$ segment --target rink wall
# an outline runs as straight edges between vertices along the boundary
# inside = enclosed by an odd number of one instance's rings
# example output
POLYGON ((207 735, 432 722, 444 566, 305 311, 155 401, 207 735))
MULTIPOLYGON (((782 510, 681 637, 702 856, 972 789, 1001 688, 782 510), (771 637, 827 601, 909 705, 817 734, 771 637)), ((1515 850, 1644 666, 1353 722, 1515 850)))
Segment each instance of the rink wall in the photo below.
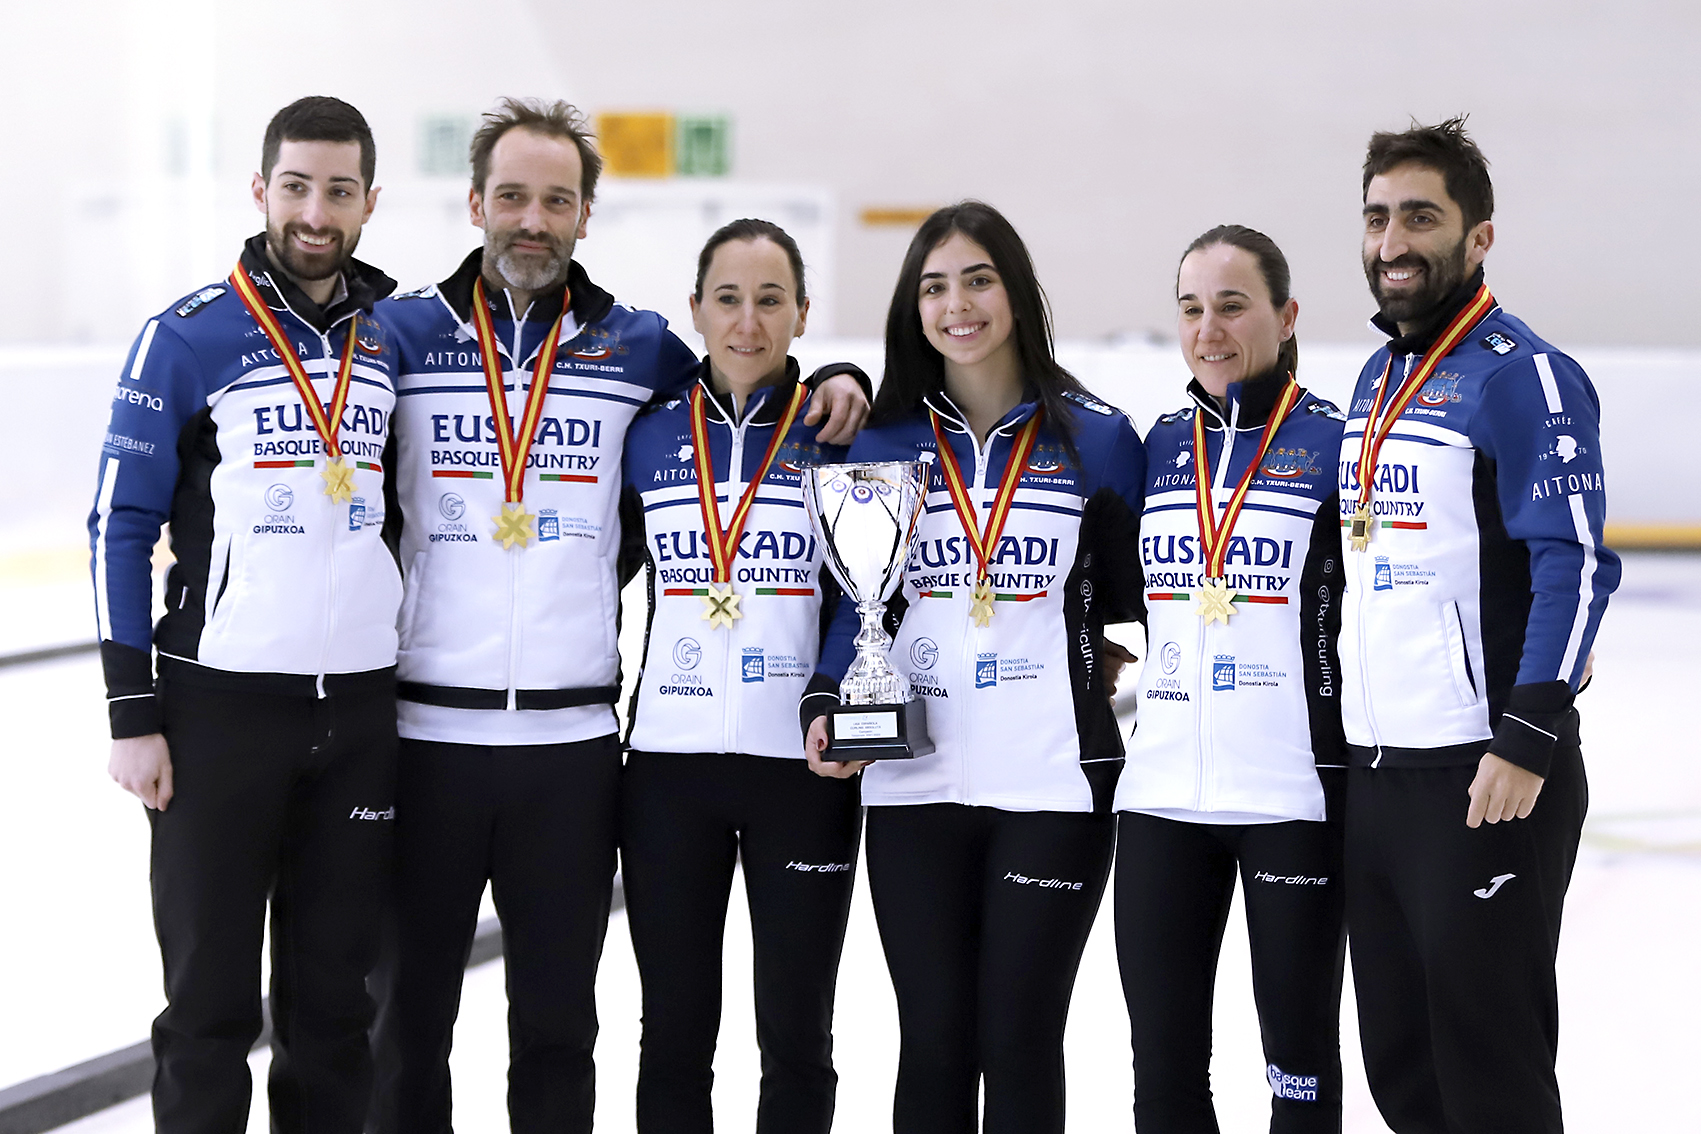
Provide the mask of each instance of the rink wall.
MULTIPOLYGON (((84 524, 93 494, 97 453, 108 416, 109 399, 126 352, 121 347, 0 347, 0 394, 7 408, 7 443, 0 448, 0 536, 8 550, 76 545, 85 541, 84 524)), ((1602 400, 1602 446, 1609 475, 1608 543, 1621 547, 1701 547, 1701 497, 1686 491, 1688 444, 1667 439, 1652 425, 1676 412, 1701 385, 1701 351, 1581 347, 1572 353, 1591 375, 1602 400)), ((1174 344, 1065 342, 1059 346, 1060 359, 1098 395, 1127 411, 1143 434, 1159 414, 1180 406, 1187 375, 1174 344)), ((1372 341, 1361 343, 1303 344, 1300 381, 1320 395, 1344 403, 1372 341)), ((853 360, 875 375, 881 370, 882 348, 878 340, 805 337, 796 342, 795 353, 806 368, 829 361, 853 360)))

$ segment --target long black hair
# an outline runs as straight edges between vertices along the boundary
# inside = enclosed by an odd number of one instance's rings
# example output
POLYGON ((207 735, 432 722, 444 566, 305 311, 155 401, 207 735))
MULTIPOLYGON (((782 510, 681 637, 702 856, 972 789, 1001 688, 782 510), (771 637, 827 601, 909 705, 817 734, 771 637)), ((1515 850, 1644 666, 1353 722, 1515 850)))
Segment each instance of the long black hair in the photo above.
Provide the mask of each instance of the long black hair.
POLYGON ((925 396, 944 390, 944 357, 926 338, 919 311, 921 277, 927 256, 954 233, 963 234, 986 250, 1006 289, 1014 319, 1013 329, 1023 381, 1035 390, 1045 412, 1047 426, 1061 437, 1071 456, 1076 457, 1066 393, 1090 397, 1082 383, 1056 362, 1050 308, 1027 249, 1010 222, 993 206, 973 199, 939 209, 922 223, 905 253, 886 322, 884 377, 871 411, 874 423, 888 423, 914 413, 925 396))
MULTIPOLYGON (((1257 261, 1260 273, 1270 294, 1272 305, 1279 310, 1286 305, 1291 297, 1291 272, 1285 256, 1269 236, 1245 226, 1229 224, 1217 226, 1197 237, 1185 250, 1178 265, 1177 291, 1179 292, 1179 266, 1190 254, 1219 245, 1228 245, 1249 253, 1257 261)), ((1298 349, 1296 332, 1279 345, 1275 375, 1298 374, 1298 349)))

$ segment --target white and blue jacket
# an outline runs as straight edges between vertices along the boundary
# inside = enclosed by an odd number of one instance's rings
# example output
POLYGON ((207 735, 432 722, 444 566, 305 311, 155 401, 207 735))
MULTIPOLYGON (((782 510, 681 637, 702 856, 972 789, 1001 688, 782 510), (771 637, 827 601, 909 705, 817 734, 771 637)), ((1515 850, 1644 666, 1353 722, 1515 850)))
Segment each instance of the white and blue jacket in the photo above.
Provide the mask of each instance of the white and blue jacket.
MULTIPOLYGON (((937 750, 919 758, 875 763, 862 773, 865 805, 899 805, 950 802, 1019 811, 1083 812, 1108 810, 1124 751, 1096 655, 1103 625, 1139 617, 1138 524, 1146 468, 1145 451, 1126 415, 1089 397, 1070 395, 1075 457, 1051 422, 1042 422, 991 562, 996 612, 989 626, 979 628, 970 617, 971 593, 979 568, 948 494, 939 461, 934 462, 915 549, 905 566, 901 588, 888 603, 887 623, 895 638, 889 659, 927 702, 927 726, 937 750)), ((1035 401, 1016 406, 979 445, 960 410, 942 392, 927 399, 939 413, 983 524, 1011 455, 1014 436, 1038 408, 1035 401)), ((848 453, 851 462, 914 460, 938 446, 925 411, 862 431, 848 453)), ((802 712, 805 721, 821 713, 854 656, 853 640, 860 623, 853 604, 843 603, 837 613, 802 712)))
POLYGON ((1135 690, 1139 714, 1114 806, 1194 822, 1235 823, 1326 819, 1319 766, 1344 766, 1336 645, 1343 578, 1335 476, 1343 416, 1333 405, 1305 392, 1279 427, 1250 486, 1226 555, 1226 581, 1237 597, 1229 623, 1205 623, 1196 612, 1204 569, 1196 510, 1195 415, 1203 415, 1213 498, 1220 514, 1250 462, 1286 376, 1273 374, 1229 386, 1222 406, 1195 381, 1188 387, 1194 405, 1160 418, 1146 438, 1148 469, 1140 543, 1149 652, 1135 690))
POLYGON ((118 379, 100 461, 96 502, 88 521, 99 633, 114 738, 160 732, 153 680, 153 651, 173 680, 307 696, 389 682, 396 655, 395 614, 402 594, 396 563, 381 537, 386 518, 383 458, 394 401, 395 353, 389 329, 371 311, 395 284, 378 270, 351 260, 338 296, 322 310, 268 263, 263 233, 248 240, 239 262, 290 339, 322 402, 330 400, 347 335, 356 336, 352 381, 337 437, 342 454, 353 467, 354 502, 333 503, 323 492, 324 449, 286 368, 228 281, 203 287, 146 323, 118 379), (153 627, 151 553, 166 522, 175 561, 167 574, 164 617, 153 627))
MULTIPOLYGON (((629 711, 628 746, 636 750, 681 753, 736 753, 800 759, 804 756, 795 713, 818 660, 823 627, 836 611, 841 593, 828 571, 802 501, 802 469, 808 465, 843 462, 846 448, 819 443, 799 412, 755 498, 735 557, 731 583, 740 596, 740 617, 729 630, 709 628, 699 594, 715 579, 700 507, 688 400, 681 397, 640 416, 629 432, 624 460, 629 534, 641 537, 649 600, 643 661, 629 711)), ((751 394, 741 420, 712 388, 705 363, 698 378, 704 392, 710 455, 722 517, 730 516, 759 467, 798 379, 797 363, 789 360, 786 381, 751 394)))
MULTIPOLYGON (((1545 776, 1556 738, 1575 730, 1570 711, 1601 616, 1620 577, 1620 559, 1601 543, 1606 504, 1596 391, 1580 366, 1497 306, 1440 364, 1383 444, 1372 497, 1376 525, 1367 551, 1342 553, 1348 576, 1340 641, 1343 672, 1343 722, 1353 764, 1383 766, 1475 763, 1486 750, 1545 776)), ((1481 271, 1445 305, 1428 329, 1393 341, 1369 359, 1357 383, 1340 453, 1339 484, 1343 526, 1358 497, 1357 458, 1376 386, 1391 359, 1390 382, 1398 384, 1419 362, 1438 330, 1474 295, 1481 281, 1481 271)))

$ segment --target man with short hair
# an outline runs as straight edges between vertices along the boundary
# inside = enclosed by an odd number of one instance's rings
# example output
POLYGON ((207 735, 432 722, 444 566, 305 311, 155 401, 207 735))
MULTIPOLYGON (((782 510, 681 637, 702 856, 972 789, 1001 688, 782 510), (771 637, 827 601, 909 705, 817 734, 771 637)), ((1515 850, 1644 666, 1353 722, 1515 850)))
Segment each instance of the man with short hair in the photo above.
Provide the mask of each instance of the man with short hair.
POLYGON ((332 97, 292 102, 269 123, 252 192, 267 229, 247 242, 230 277, 191 294, 146 324, 119 377, 90 526, 99 629, 112 726, 111 775, 146 804, 152 828, 151 881, 169 1005, 153 1024, 155 1118, 160 1131, 242 1130, 252 1091, 247 1056, 263 1025, 258 976, 268 897, 271 903, 273 1056, 269 1085, 273 1131, 360 1131, 370 1092, 368 969, 373 965, 393 827, 395 615, 402 592, 395 560, 383 541, 383 455, 394 397, 392 339, 371 311, 395 284, 351 255, 377 200, 373 135, 357 109, 332 97), (175 562, 167 575, 164 618, 151 627, 151 550, 167 521, 175 562))
MULTIPOLYGON (((401 617, 396 941, 382 969, 375 1124, 385 1134, 437 1134, 450 1130, 449 1054, 464 965, 487 880, 503 924, 510 1027, 509 1111, 513 1131, 589 1131, 594 1111, 595 975, 608 919, 615 862, 621 753, 613 707, 620 681, 618 649, 621 457, 626 429, 642 407, 681 395, 699 362, 656 313, 617 305, 572 257, 588 223, 601 163, 579 111, 564 102, 504 99, 474 134, 469 208, 485 240, 448 280, 389 300, 380 312, 396 329, 401 360, 395 438, 407 594, 401 617)), ((822 439, 849 441, 869 402, 853 379, 828 370, 806 421, 832 411, 822 439)))
POLYGON ((1346 836, 1347 915, 1365 1061, 1372 1093, 1385 1120, 1399 1134, 1560 1132, 1562 1128, 1555 1064, 1558 1018, 1554 966, 1564 897, 1577 851, 1587 798, 1573 695, 1584 684, 1591 642, 1619 574, 1619 560, 1601 541, 1605 509, 1596 394, 1584 370, 1498 306, 1484 282, 1483 262, 1494 240, 1492 187, 1483 155, 1458 120, 1372 137, 1364 169, 1364 268, 1380 312, 1373 323, 1392 340, 1362 370, 1345 428, 1340 485, 1347 582, 1341 634, 1342 708, 1350 762, 1346 836))

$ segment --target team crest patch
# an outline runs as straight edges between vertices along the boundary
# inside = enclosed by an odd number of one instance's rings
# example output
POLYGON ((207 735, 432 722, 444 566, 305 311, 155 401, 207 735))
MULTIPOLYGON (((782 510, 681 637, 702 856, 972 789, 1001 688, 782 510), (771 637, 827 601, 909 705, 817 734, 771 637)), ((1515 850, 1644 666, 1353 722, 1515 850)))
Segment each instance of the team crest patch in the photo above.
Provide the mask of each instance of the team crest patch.
POLYGON ((1435 407, 1462 400, 1458 388, 1462 375, 1440 372, 1428 379, 1414 399, 1422 406, 1435 407))
POLYGON ((377 333, 379 329, 377 324, 362 320, 358 315, 354 323, 354 331, 357 346, 363 351, 369 354, 378 354, 382 352, 383 344, 377 333))
POLYGON ((195 313, 212 300, 217 298, 225 293, 226 289, 222 286, 215 285, 202 289, 177 308, 174 312, 180 317, 188 317, 195 313))
POLYGON ((1049 451, 1043 446, 1036 446, 1030 455, 1025 471, 1033 474, 1051 476, 1064 471, 1065 463, 1060 453, 1049 451))
POLYGON ((1499 332, 1492 332, 1481 340, 1481 344, 1498 355, 1505 355, 1516 349, 1517 343, 1499 332))
POLYGON ((1304 448, 1284 448, 1271 449, 1261 470, 1265 476, 1280 479, 1295 479, 1306 475, 1318 473, 1320 470, 1312 465, 1312 454, 1304 448))

